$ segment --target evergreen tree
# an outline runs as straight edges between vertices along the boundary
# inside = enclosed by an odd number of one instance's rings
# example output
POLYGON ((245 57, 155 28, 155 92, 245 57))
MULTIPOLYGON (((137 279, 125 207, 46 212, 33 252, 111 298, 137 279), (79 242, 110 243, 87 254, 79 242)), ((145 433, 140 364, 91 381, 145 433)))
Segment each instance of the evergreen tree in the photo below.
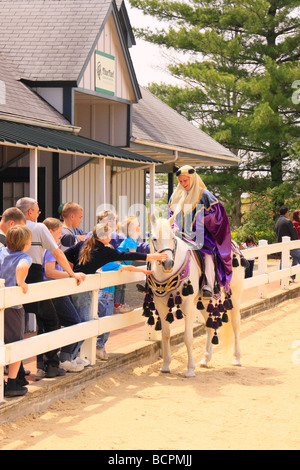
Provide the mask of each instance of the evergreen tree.
POLYGON ((298 180, 300 101, 299 97, 300 81, 300 25, 299 0, 189 0, 183 1, 161 0, 130 0, 131 5, 156 18, 164 21, 161 30, 139 29, 135 31, 137 35, 148 41, 188 54, 189 61, 170 65, 169 70, 175 76, 183 80, 185 87, 162 84, 151 84, 150 90, 233 152, 242 156, 242 163, 238 169, 229 170, 235 186, 243 181, 241 191, 261 191, 274 186, 281 185, 286 178, 298 180))

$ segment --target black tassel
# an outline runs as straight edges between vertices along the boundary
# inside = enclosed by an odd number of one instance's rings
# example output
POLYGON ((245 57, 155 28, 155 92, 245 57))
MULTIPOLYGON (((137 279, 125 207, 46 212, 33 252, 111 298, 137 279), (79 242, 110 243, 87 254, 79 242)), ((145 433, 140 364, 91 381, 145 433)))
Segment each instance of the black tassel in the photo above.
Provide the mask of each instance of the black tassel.
POLYGON ((249 261, 245 258, 243 257, 245 256, 241 256, 240 260, 241 264, 242 267, 247 268, 251 265, 250 264, 249 261))
POLYGON ((222 320, 219 316, 217 319, 217 323, 219 328, 222 327, 222 320))
POLYGON ((182 295, 184 296, 188 296, 189 294, 189 292, 188 287, 186 283, 185 282, 182 290, 182 295))
POLYGON ((175 313, 177 319, 179 320, 183 318, 183 314, 181 310, 181 309, 178 308, 175 313))
POLYGON ((238 267, 239 265, 238 259, 237 258, 235 254, 233 256, 232 266, 234 267, 238 267))
POLYGON ((212 339, 212 344, 217 345, 219 344, 219 342, 218 338, 216 331, 212 339))
POLYGON ((149 306, 150 310, 154 311, 155 309, 155 305, 153 301, 151 302, 150 302, 149 306))
POLYGON ((210 314, 208 318, 207 319, 206 324, 206 328, 212 328, 213 324, 213 322, 211 314, 210 314))
POLYGON ((207 307, 207 311, 208 313, 212 313, 214 308, 213 305, 212 301, 210 299, 210 301, 207 307))
POLYGON ((219 309, 217 304, 216 304, 213 309, 213 316, 217 317, 221 316, 220 315, 219 309))
POLYGON ((231 309, 231 305, 227 296, 226 297, 224 301, 223 306, 225 310, 229 310, 231 309))
POLYGON ((144 308, 143 312, 143 316, 150 318, 148 317, 150 317, 152 313, 149 307, 145 307, 147 308, 144 308))
POLYGON ((229 321, 228 315, 227 315, 226 311, 225 311, 222 316, 222 322, 224 323, 228 323, 229 321))
POLYGON ((155 330, 157 331, 161 331, 162 327, 161 324, 161 320, 159 317, 158 319, 155 326, 155 330))
POLYGON ((167 304, 168 308, 173 308, 175 306, 174 301, 172 293, 170 296, 167 304))
POLYGON ((188 289, 189 295, 192 295, 194 292, 194 290, 190 280, 188 282, 188 289))
POLYGON ((153 326, 155 324, 155 320, 152 314, 148 319, 148 325, 153 326))
POLYGON ((221 300, 219 302, 218 308, 220 313, 224 312, 224 310, 225 310, 221 300))
POLYGON ((201 299, 200 297, 197 303, 197 309, 200 310, 204 310, 204 306, 201 299))
POLYGON ((153 300, 152 296, 150 292, 147 292, 145 296, 144 302, 148 303, 152 301, 153 300))
POLYGON ((177 305, 181 305, 182 303, 182 299, 179 292, 178 291, 175 297, 175 304, 177 305))
POLYGON ((171 310, 172 309, 170 309, 166 317, 166 321, 170 323, 173 323, 174 321, 174 316, 171 310))

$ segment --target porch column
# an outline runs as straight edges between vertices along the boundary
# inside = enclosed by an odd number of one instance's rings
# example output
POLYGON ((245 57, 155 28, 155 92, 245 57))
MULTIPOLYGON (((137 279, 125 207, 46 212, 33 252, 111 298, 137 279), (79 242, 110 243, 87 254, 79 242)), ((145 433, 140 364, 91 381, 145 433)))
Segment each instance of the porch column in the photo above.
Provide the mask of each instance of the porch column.
POLYGON ((100 161, 100 186, 99 190, 100 204, 101 205, 106 203, 106 163, 105 158, 101 158, 100 161))
POLYGON ((151 164, 150 167, 150 215, 154 214, 155 210, 155 164, 151 164))
POLYGON ((35 147, 35 149, 30 149, 30 197, 36 200, 37 202, 38 198, 38 151, 35 147))

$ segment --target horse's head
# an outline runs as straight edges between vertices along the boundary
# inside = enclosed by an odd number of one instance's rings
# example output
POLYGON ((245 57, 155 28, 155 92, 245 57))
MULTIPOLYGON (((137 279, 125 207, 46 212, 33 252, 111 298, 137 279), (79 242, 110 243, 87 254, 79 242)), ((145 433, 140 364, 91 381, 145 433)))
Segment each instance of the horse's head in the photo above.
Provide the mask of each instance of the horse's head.
POLYGON ((159 219, 152 215, 150 221, 151 219, 151 229, 150 240, 153 250, 156 251, 164 252, 169 256, 166 260, 162 262, 163 271, 167 273, 171 272, 174 266, 174 264, 177 246, 177 241, 174 233, 170 225, 169 220, 160 218, 159 219))

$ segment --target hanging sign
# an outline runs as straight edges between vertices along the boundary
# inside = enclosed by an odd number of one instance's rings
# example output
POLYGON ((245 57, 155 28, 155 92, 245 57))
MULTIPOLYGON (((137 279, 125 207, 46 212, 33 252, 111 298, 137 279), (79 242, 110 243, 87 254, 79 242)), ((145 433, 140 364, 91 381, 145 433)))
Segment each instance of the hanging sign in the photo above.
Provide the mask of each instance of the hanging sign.
POLYGON ((95 69, 96 67, 95 73, 96 77, 95 84, 95 89, 96 91, 108 94, 114 96, 115 92, 115 57, 109 54, 101 52, 96 50, 95 53, 95 69))

